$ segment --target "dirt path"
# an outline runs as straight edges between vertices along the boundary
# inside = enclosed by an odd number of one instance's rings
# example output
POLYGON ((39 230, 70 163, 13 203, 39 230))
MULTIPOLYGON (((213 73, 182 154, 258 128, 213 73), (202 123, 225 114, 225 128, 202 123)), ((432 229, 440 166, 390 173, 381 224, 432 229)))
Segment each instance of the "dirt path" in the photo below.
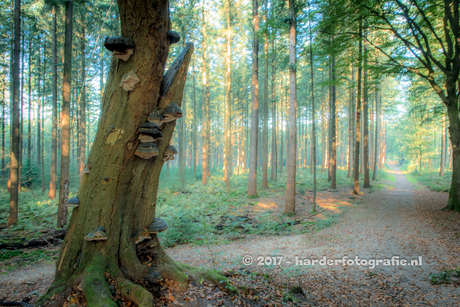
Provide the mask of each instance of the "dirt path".
MULTIPOLYGON (((199 247, 185 245, 165 250, 173 259, 196 266, 235 271, 269 273, 277 284, 286 284, 286 291, 293 286, 301 286, 306 296, 296 296, 300 300, 295 304, 303 306, 460 306, 460 289, 452 284, 432 285, 428 280, 428 275, 432 272, 460 267, 460 214, 440 211, 447 201, 447 193, 438 193, 414 187, 398 169, 394 168, 396 183, 394 189, 384 189, 371 193, 367 191, 362 195, 354 196, 350 193, 345 196, 362 202, 350 209, 333 225, 318 232, 310 232, 300 235, 269 237, 257 237, 219 246, 199 247), (295 260, 314 259, 320 260, 324 257, 333 261, 342 259, 353 260, 357 257, 361 259, 393 259, 397 255, 398 259, 417 260, 422 256, 422 265, 410 266, 381 264, 373 268, 363 265, 318 265, 308 266, 295 264, 295 260), (268 257, 272 261, 272 265, 258 265, 258 257, 268 257), (254 261, 250 266, 242 264, 243 256, 251 256, 254 261), (277 265, 273 264, 273 256, 283 258, 276 258, 277 265)), ((0 276, 0 289, 14 289, 20 286, 28 288, 27 281, 41 281, 39 293, 51 282, 55 267, 48 265, 40 268, 33 267, 19 270, 0 276)), ((273 307, 278 305, 271 296, 264 303, 271 302, 273 307)), ((263 300, 253 304, 255 306, 264 306, 263 300)), ((29 291, 37 291, 31 287, 29 291)))
MULTIPOLYGON (((339 306, 399 305, 440 306, 460 306, 459 295, 459 288, 449 285, 431 285, 427 278, 430 272, 460 267, 459 256, 459 244, 458 213, 439 211, 447 202, 447 193, 437 193, 426 190, 416 189, 398 169, 393 169, 396 180, 395 189, 386 189, 360 196, 364 201, 355 208, 348 211, 339 223, 319 232, 293 236, 256 238, 226 245, 206 247, 181 246, 166 251, 176 260, 199 266, 215 267, 221 270, 244 267, 252 271, 262 271, 282 277, 292 275, 301 276, 302 287, 309 293, 314 301, 322 301, 339 306), (368 266, 345 266, 341 264, 330 266, 315 265, 307 267, 294 264, 296 259, 322 259, 323 255, 330 259, 356 259, 391 259, 395 256, 409 260, 422 258, 422 266, 380 265, 371 270, 368 266), (281 265, 258 265, 256 260, 260 257, 275 256, 283 257, 281 265), (251 256, 254 260, 254 264, 245 266, 242 262, 245 255, 251 256)), ((298 279, 292 283, 298 284, 298 279)))

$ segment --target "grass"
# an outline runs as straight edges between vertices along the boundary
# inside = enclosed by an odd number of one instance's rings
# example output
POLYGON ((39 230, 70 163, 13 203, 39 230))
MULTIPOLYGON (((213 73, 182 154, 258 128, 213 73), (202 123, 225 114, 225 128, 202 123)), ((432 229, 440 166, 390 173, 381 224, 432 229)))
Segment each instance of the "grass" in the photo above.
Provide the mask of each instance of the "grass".
POLYGON ((427 187, 433 191, 440 192, 449 192, 451 184, 452 176, 451 172, 447 173, 442 177, 440 177, 438 171, 434 172, 425 172, 421 174, 421 175, 415 172, 407 173, 405 175, 408 180, 413 184, 420 187, 427 187))
POLYGON ((0 269, 3 266, 9 270, 13 269, 19 266, 24 266, 29 264, 43 261, 47 261, 56 260, 59 254, 59 250, 49 250, 36 249, 27 251, 21 250, 0 250, 0 269))

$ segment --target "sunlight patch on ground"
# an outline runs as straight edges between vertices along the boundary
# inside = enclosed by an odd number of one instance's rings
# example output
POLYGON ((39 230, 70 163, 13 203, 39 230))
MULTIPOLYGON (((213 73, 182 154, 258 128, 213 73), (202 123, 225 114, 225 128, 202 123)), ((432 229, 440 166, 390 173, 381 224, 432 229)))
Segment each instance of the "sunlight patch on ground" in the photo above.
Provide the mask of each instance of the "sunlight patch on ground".
POLYGON ((274 209, 278 208, 277 204, 274 202, 269 202, 271 203, 265 202, 260 202, 260 200, 257 204, 257 206, 263 209, 274 209))

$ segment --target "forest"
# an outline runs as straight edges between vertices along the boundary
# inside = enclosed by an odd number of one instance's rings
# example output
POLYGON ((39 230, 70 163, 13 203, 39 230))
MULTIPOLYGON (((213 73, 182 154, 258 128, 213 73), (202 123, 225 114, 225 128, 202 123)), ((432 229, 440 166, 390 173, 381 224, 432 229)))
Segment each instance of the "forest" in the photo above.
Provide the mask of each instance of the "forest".
POLYGON ((0 306, 438 306, 458 305, 460 276, 460 154, 460 17, 458 0, 175 0, 97 0, 13 0, 0 3, 0 161, 0 298, 0 306))

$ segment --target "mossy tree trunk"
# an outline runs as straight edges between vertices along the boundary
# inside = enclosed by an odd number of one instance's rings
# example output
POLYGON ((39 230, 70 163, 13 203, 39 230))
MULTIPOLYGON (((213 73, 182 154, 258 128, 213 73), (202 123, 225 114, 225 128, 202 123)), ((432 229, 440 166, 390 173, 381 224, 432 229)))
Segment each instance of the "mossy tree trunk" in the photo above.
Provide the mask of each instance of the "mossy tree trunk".
MULTIPOLYGON (((188 278, 185 273, 203 275, 203 271, 175 263, 163 251, 155 234, 151 238, 158 244, 146 251, 154 261, 152 266, 143 265, 139 257, 135 240, 140 231, 147 229, 155 217, 157 193, 160 173, 163 165, 162 156, 171 139, 175 126, 175 121, 163 124, 163 139, 158 143, 159 157, 144 160, 134 155, 138 144, 138 126, 146 122, 149 114, 156 108, 162 109, 172 102, 181 105, 188 65, 193 51, 193 45, 189 44, 164 76, 169 47, 167 35, 170 26, 168 1, 162 0, 153 1, 143 0, 129 3, 125 0, 118 0, 122 35, 131 39, 135 46, 134 53, 128 61, 112 59, 110 70, 103 98, 101 114, 94 143, 88 157, 89 174, 83 174, 78 195, 81 207, 74 209, 56 266, 55 281, 42 301, 54 294, 64 293, 72 286, 80 285, 88 302, 88 306, 118 306, 112 298, 103 274, 108 271, 116 280, 123 296, 140 306, 153 306, 153 295, 136 282, 158 272, 164 279, 173 279, 185 286, 188 278), (135 71, 140 80, 133 91, 126 92, 119 85, 122 77, 130 71, 135 71), (99 226, 105 227, 108 240, 92 242, 84 240, 85 236, 99 226)), ((206 275, 212 279, 218 280, 218 275, 206 275)), ((221 286, 229 285, 224 282, 221 286)))

